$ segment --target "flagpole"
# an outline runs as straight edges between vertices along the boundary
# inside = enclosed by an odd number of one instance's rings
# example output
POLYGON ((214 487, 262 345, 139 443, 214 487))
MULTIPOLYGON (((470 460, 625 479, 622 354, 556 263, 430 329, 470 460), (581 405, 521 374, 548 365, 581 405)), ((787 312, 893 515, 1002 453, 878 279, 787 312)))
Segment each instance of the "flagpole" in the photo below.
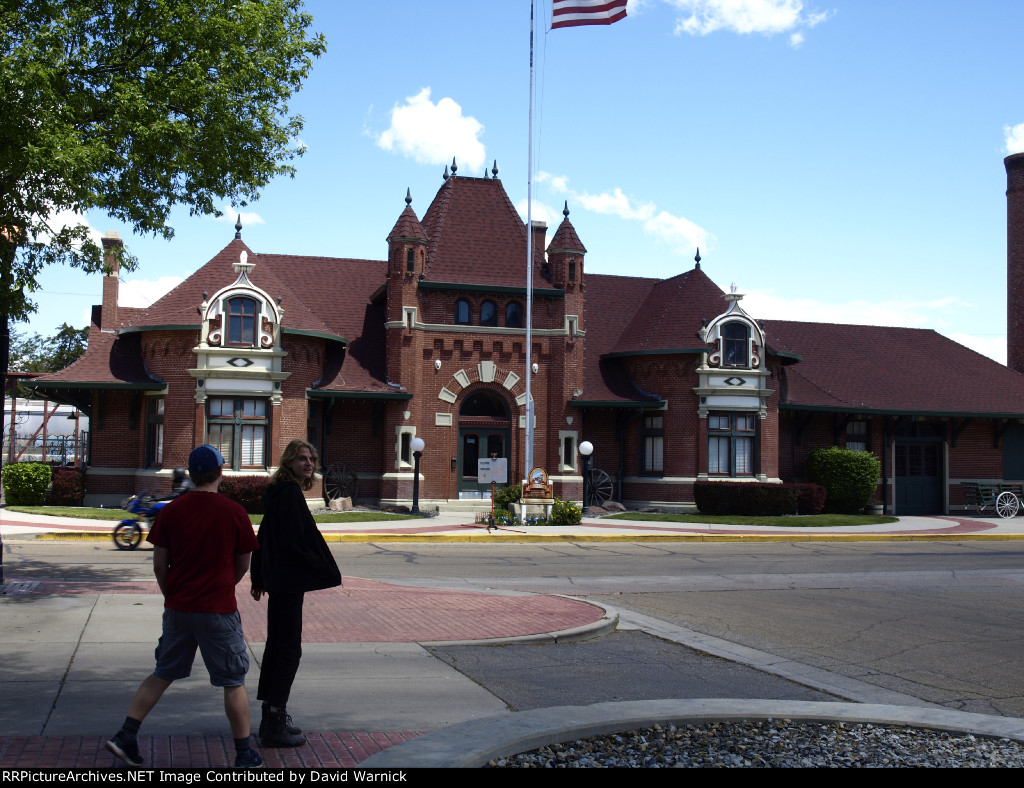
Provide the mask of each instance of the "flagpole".
POLYGON ((527 197, 527 232, 526 325, 526 363, 525 376, 526 398, 526 424, 523 480, 527 479, 534 462, 533 450, 534 438, 534 405, 532 395, 532 311, 533 294, 532 292, 533 256, 532 205, 532 154, 534 91, 534 0, 530 2, 529 107, 527 197))

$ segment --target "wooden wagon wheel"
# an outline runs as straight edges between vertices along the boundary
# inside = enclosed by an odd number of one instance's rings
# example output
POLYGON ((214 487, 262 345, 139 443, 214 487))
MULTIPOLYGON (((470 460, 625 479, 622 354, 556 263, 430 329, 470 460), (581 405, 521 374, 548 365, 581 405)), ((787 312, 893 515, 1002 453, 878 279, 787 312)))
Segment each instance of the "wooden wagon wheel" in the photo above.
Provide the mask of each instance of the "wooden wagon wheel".
POLYGON ((611 478, 607 472, 597 468, 591 468, 589 472, 588 487, 588 499, 585 504, 588 506, 601 507, 606 502, 612 499, 614 491, 614 486, 611 478))
POLYGON ((1016 516, 1019 510, 1019 501, 1016 495, 1011 492, 1003 492, 996 498, 996 512, 1002 518, 1010 518, 1016 516))
POLYGON ((358 476, 353 468, 343 463, 336 463, 329 466, 324 473, 324 499, 329 502, 334 499, 347 497, 352 499, 354 504, 358 494, 358 476))

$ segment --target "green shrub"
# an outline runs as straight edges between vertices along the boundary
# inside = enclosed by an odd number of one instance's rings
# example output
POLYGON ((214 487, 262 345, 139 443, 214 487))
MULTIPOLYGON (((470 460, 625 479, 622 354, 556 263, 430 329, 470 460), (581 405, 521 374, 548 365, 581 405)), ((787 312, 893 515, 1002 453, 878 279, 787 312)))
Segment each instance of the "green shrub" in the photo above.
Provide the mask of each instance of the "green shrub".
POLYGON ((494 503, 495 509, 499 509, 510 510, 513 503, 517 503, 522 496, 521 485, 517 484, 497 489, 494 494, 494 503))
POLYGON ((579 505, 572 501, 566 501, 555 497, 551 510, 551 514, 548 522, 552 525, 575 525, 580 523, 582 519, 582 509, 579 505))
POLYGON ((827 491, 824 511, 828 513, 854 514, 860 511, 876 492, 881 467, 878 459, 871 452, 857 451, 839 447, 816 449, 809 456, 807 462, 807 473, 810 480, 824 486, 827 491))
POLYGON ((262 495, 270 484, 270 478, 266 476, 223 476, 219 488, 220 493, 242 505, 248 514, 264 514, 262 495))
POLYGON ((43 505, 45 501, 47 488, 50 484, 52 477, 51 466, 35 462, 9 464, 2 469, 2 481, 6 503, 18 505, 43 505))
POLYGON ((49 498, 49 504, 55 506, 76 506, 80 504, 85 494, 85 476, 83 471, 72 467, 55 467, 53 471, 52 483, 49 498))

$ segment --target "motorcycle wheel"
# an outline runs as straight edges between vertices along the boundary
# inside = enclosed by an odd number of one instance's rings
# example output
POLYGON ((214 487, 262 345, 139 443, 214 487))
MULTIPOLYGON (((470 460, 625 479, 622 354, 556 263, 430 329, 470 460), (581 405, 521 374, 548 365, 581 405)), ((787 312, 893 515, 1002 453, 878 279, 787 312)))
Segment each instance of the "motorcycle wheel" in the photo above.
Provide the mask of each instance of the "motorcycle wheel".
POLYGON ((121 523, 115 527, 113 534, 113 540, 116 547, 121 550, 134 550, 141 542, 143 533, 141 527, 136 523, 131 521, 121 523))

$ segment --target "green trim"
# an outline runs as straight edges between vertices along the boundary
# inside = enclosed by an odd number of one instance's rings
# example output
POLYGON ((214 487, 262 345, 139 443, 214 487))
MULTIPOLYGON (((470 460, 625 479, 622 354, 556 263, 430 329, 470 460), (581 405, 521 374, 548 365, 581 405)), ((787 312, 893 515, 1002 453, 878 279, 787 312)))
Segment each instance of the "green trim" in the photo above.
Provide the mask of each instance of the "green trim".
POLYGON ((864 414, 869 415, 951 417, 962 417, 993 419, 1024 419, 1024 413, 1004 413, 957 411, 928 411, 870 408, 847 406, 821 406, 790 404, 779 404, 779 411, 864 414))
MULTIPOLYGON (((500 286, 476 284, 450 283, 427 281, 420 280, 418 284, 418 289, 429 290, 501 294, 526 296, 528 290, 524 287, 500 286)), ((543 289, 533 288, 533 298, 564 298, 566 291, 562 289, 548 288, 543 289)))
POLYGON ((49 382, 41 381, 37 383, 24 383, 25 386, 37 390, 51 389, 56 390, 98 390, 102 389, 143 390, 155 391, 165 389, 167 384, 163 383, 94 382, 49 382))
POLYGON ((712 349, 708 346, 700 348, 685 348, 675 349, 626 351, 603 354, 599 358, 606 359, 648 355, 668 355, 687 354, 704 353, 712 349))
POLYGON ((799 354, 791 352, 777 350, 768 345, 766 346, 767 350, 774 355, 778 356, 778 357, 791 359, 795 361, 802 361, 803 357, 799 354))
POLYGON ((372 392, 350 391, 329 391, 310 389, 306 389, 306 396, 311 399, 343 399, 366 400, 408 400, 412 399, 413 395, 407 392, 372 392))
POLYGON ((573 407, 582 408, 598 407, 611 408, 648 409, 656 409, 663 408, 666 404, 664 400, 650 401, 635 401, 621 400, 601 401, 569 400, 567 404, 573 407))
POLYGON ((323 332, 294 329, 290 329, 284 328, 281 333, 292 335, 305 336, 327 339, 328 340, 341 342, 347 346, 350 341, 339 335, 330 334, 323 332))

